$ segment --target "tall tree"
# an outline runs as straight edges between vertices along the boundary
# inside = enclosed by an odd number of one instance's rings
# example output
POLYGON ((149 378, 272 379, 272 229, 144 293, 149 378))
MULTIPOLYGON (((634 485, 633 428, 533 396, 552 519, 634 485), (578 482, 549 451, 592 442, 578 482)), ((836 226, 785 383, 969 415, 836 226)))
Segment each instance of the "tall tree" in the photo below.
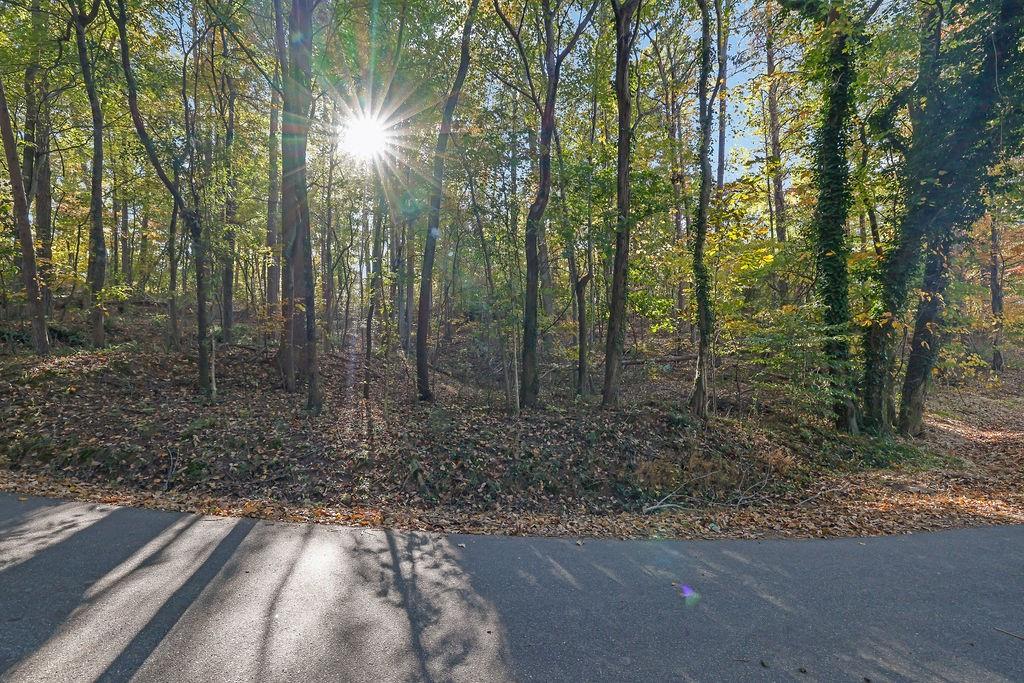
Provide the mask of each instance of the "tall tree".
POLYGON ((268 140, 269 153, 268 164, 267 228, 266 243, 269 253, 268 257, 266 294, 267 314, 272 317, 279 313, 281 278, 281 253, 278 230, 280 219, 280 137, 279 133, 280 123, 281 94, 280 67, 275 66, 271 90, 270 118, 268 140))
POLYGON ((614 18, 616 36, 614 89, 616 95, 618 136, 617 145, 616 200, 617 220, 615 238, 615 247, 605 355, 605 371, 602 402, 606 406, 618 405, 621 367, 625 338, 625 323, 627 300, 630 235, 632 224, 630 213, 632 134, 633 136, 632 95, 630 88, 630 63, 638 31, 641 0, 611 0, 614 18))
POLYGON ((433 396, 430 386, 428 347, 432 301, 432 276, 434 265, 437 239, 440 231, 440 215, 447 150, 455 111, 470 65, 470 42, 479 0, 472 0, 463 26, 459 63, 454 82, 443 107, 440 127, 435 145, 431 188, 421 270, 420 290, 417 313, 416 343, 417 390, 421 400, 431 400, 433 396))
POLYGON ((777 22, 775 11, 770 0, 767 1, 765 12, 765 45, 766 75, 769 81, 767 97, 768 111, 768 129, 770 145, 769 167, 772 187, 772 194, 771 198, 774 220, 776 240, 781 243, 787 241, 787 216, 785 198, 785 171, 782 156, 781 133, 781 121, 779 103, 779 90, 780 82, 778 70, 778 60, 776 40, 777 22))
MULTIPOLYGON (((939 328, 948 278, 950 249, 963 231, 984 213, 983 190, 991 182, 990 169, 999 158, 1000 143, 1007 143, 1010 149, 1019 150, 1024 119, 1024 103, 1009 93, 1024 73, 1021 45, 1024 34, 1024 0, 1001 0, 990 10, 993 21, 980 23, 976 28, 976 42, 983 57, 978 69, 965 69, 948 90, 940 85, 939 120, 930 121, 935 127, 923 133, 932 145, 942 151, 944 140, 954 139, 960 145, 964 137, 975 144, 958 155, 956 150, 944 150, 952 156, 933 158, 935 175, 920 179, 926 190, 926 202, 939 210, 924 228, 924 248, 927 253, 922 293, 917 309, 901 396, 898 424, 900 434, 915 435, 923 431, 924 409, 929 382, 941 342, 936 332, 939 328), (999 135, 990 134, 986 129, 998 122, 1005 123, 1005 132, 999 135), (938 133, 945 134, 942 143, 932 138, 938 133), (959 120, 958 112, 966 114, 966 120, 959 120)), ((954 47, 947 56, 969 64, 954 47)))
POLYGON ((811 220, 811 226, 819 296, 824 307, 823 320, 827 329, 824 349, 828 365, 832 407, 838 429, 855 434, 860 430, 853 398, 854 389, 850 362, 849 337, 852 322, 849 298, 849 280, 848 263, 850 248, 847 238, 847 221, 852 199, 849 164, 847 156, 850 145, 850 119, 853 108, 853 89, 856 76, 855 57, 856 42, 863 26, 880 5, 880 0, 862 16, 857 17, 840 5, 818 0, 783 0, 784 4, 799 9, 804 16, 822 27, 825 37, 824 53, 817 78, 823 85, 821 119, 814 134, 812 170, 817 201, 811 220))
MULTIPOLYGON (((707 417, 709 411, 711 372, 711 340, 714 321, 711 300, 711 281, 705 255, 705 248, 710 219, 710 204, 712 189, 715 183, 710 158, 714 108, 721 80, 711 86, 713 33, 710 0, 698 0, 701 20, 701 32, 699 56, 700 65, 697 86, 699 138, 698 145, 698 156, 700 183, 697 212, 692 239, 694 286, 694 291, 697 307, 697 355, 694 382, 689 401, 691 413, 702 419, 707 417)), ((715 0, 714 7, 716 32, 722 32, 722 0, 715 0)))
POLYGON ((990 221, 989 254, 989 278, 990 300, 992 319, 992 357, 991 364, 993 372, 1002 372, 1004 368, 1004 361, 1002 349, 1002 338, 1005 312, 1004 305, 1003 274, 1004 275, 1001 236, 997 216, 991 216, 990 221))
POLYGON ((526 88, 516 84, 515 89, 527 97, 534 106, 540 118, 538 141, 537 188, 526 219, 525 247, 526 263, 526 282, 524 302, 520 402, 526 408, 537 407, 540 399, 540 380, 538 364, 539 292, 540 266, 539 241, 551 189, 551 147, 556 124, 555 115, 558 90, 563 64, 590 23, 600 0, 593 0, 587 9, 570 29, 564 30, 561 3, 541 0, 539 17, 534 17, 539 28, 540 72, 531 66, 534 58, 524 42, 524 29, 531 4, 525 1, 514 25, 497 0, 493 0, 495 11, 511 37, 526 81, 526 88), (568 37, 564 46, 558 44, 563 35, 568 37))
MULTIPOLYGON (((179 215, 191 237, 196 285, 197 345, 199 385, 201 390, 211 393, 214 389, 207 304, 208 296, 208 280, 205 237, 198 205, 198 196, 194 180, 190 180, 191 202, 187 202, 177 182, 166 173, 155 144, 147 129, 139 107, 138 94, 138 84, 132 67, 130 46, 128 40, 128 14, 125 0, 105 0, 108 11, 117 28, 122 70, 126 81, 129 110, 137 136, 142 144, 149 162, 154 171, 177 205, 179 215)), ((194 120, 190 111, 189 99, 185 91, 183 74, 182 101, 184 110, 186 155, 189 159, 190 174, 195 172, 194 144, 195 140, 194 120)), ((187 51, 182 58, 188 60, 187 51)))
POLYGON ((307 409, 317 413, 323 405, 319 385, 316 339, 315 292, 306 158, 310 124, 312 64, 312 14, 315 0, 292 0, 288 24, 288 58, 285 66, 282 137, 282 212, 285 231, 292 239, 285 241, 286 258, 292 280, 284 325, 292 330, 299 326, 290 316, 295 316, 297 293, 301 293, 304 306, 304 363, 307 385, 307 409))
POLYGON ((101 296, 106 277, 107 255, 103 224, 103 185, 104 159, 103 134, 104 120, 91 59, 89 54, 86 29, 97 18, 101 0, 95 0, 91 8, 86 12, 83 0, 68 0, 76 43, 79 66, 89 101, 92 126, 92 149, 89 218, 89 261, 87 277, 91 301, 91 311, 90 316, 92 341, 95 346, 102 346, 105 342, 104 311, 101 296))
POLYGON ((36 353, 41 356, 49 354, 49 343, 44 303, 40 291, 33 238, 29 216, 29 208, 19 163, 17 143, 15 138, 5 91, 0 79, 0 132, 13 195, 14 213, 22 259, 21 268, 24 287, 31 318, 33 346, 36 353))
MULTIPOLYGON (((905 202, 893 247, 887 251, 875 279, 879 295, 865 338, 865 364, 863 388, 865 424, 875 432, 889 432, 895 413, 892 391, 894 368, 893 337, 901 318, 923 249, 940 249, 956 226, 970 225, 982 212, 981 190, 987 182, 989 166, 994 162, 999 139, 988 128, 1003 113, 1015 122, 1020 114, 1019 98, 1002 98, 1003 84, 1021 77, 1020 41, 1024 32, 1024 0, 978 0, 961 9, 966 20, 957 41, 944 41, 945 4, 928 5, 922 17, 919 73, 914 84, 898 96, 880 124, 890 145, 905 153, 903 197, 905 202), (898 105, 909 103, 913 129, 908 145, 891 119, 898 105)), ((936 349, 930 349, 911 367, 909 362, 903 388, 906 414, 901 421, 903 431, 915 431, 924 401, 913 396, 928 380, 936 349)))

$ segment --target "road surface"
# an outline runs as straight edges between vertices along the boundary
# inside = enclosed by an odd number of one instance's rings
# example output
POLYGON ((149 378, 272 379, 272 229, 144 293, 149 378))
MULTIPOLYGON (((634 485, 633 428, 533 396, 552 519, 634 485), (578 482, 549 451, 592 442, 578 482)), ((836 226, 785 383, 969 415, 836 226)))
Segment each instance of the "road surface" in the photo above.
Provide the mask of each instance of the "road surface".
POLYGON ((825 680, 830 681, 1024 681, 1024 527, 996 527, 895 537, 812 541, 628 541, 452 536, 206 517, 0 494, 0 679, 15 681, 421 681, 629 681, 825 680))

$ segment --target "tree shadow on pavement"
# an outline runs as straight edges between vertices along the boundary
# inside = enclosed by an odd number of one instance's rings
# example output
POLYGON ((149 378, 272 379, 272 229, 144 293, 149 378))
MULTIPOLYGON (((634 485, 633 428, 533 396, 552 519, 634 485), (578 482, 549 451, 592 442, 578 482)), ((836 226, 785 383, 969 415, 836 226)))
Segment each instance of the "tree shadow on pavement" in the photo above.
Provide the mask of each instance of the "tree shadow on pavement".
POLYGON ((202 564, 162 605, 156 613, 96 680, 109 682, 130 680, 178 622, 187 609, 194 603, 206 587, 219 573, 241 544, 256 522, 250 519, 238 519, 227 534, 221 539, 213 551, 202 564))
MULTIPOLYGON (((115 509, 94 522, 57 542, 43 547, 29 557, 0 571, 0 675, 21 659, 39 647, 55 634, 72 612, 86 601, 86 594, 92 586, 167 528, 178 518, 174 514, 154 513, 140 515, 135 510, 115 509), (104 552, 95 551, 103 546, 104 552)), ((68 520, 53 527, 56 533, 68 520)))
POLYGON ((88 507, 37 508, 9 532, 14 538, 34 538, 27 553, 0 573, 0 623, 0 675, 16 680, 72 679, 190 681, 205 680, 401 681, 500 680, 745 680, 749 679, 1016 680, 1022 660, 1019 642, 993 629, 1024 633, 1019 607, 1024 599, 1024 527, 1006 527, 900 537, 812 541, 626 542, 598 540, 457 536, 188 516, 133 510, 92 510, 101 518, 82 517, 88 507), (49 546, 40 538, 48 528, 53 532, 49 546))

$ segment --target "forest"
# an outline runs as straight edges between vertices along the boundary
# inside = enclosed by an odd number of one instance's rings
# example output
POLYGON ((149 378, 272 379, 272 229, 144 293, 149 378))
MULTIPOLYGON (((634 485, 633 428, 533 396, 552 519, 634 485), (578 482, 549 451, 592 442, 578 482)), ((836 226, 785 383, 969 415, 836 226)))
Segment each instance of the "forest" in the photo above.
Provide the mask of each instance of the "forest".
POLYGON ((615 535, 820 535, 934 528, 1024 518, 1024 0, 0 0, 0 489, 203 511, 431 529, 615 535))

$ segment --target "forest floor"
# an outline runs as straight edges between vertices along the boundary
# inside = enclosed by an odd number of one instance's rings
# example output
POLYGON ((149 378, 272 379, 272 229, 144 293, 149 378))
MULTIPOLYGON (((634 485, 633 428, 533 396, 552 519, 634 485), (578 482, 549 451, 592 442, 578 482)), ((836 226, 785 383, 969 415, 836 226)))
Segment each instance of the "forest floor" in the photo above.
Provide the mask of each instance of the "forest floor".
POLYGON ((826 424, 763 408, 728 407, 703 425, 692 423, 683 406, 691 370, 683 363, 630 366, 628 398, 619 410, 600 410, 594 400, 574 401, 554 369, 545 380, 553 389, 544 409, 513 416, 502 409, 502 393, 486 382, 458 378, 460 370, 473 373, 472 345, 447 354, 449 369, 435 374, 436 402, 427 405, 414 400, 414 363, 399 352, 374 360, 369 401, 363 399, 363 361, 356 349, 328 351, 321 358, 326 409, 315 417, 304 411, 304 395, 283 392, 273 354, 254 345, 218 347, 216 399, 201 398, 196 388, 196 364, 188 354, 167 351, 161 341, 158 316, 139 314, 113 318, 110 347, 96 351, 75 343, 74 333, 49 358, 39 359, 10 345, 0 355, 0 490, 203 513, 452 532, 587 536, 705 538, 817 537, 885 534, 989 524, 1024 523, 1024 370, 1008 369, 1000 379, 934 388, 924 436, 914 442, 838 436, 826 424))

